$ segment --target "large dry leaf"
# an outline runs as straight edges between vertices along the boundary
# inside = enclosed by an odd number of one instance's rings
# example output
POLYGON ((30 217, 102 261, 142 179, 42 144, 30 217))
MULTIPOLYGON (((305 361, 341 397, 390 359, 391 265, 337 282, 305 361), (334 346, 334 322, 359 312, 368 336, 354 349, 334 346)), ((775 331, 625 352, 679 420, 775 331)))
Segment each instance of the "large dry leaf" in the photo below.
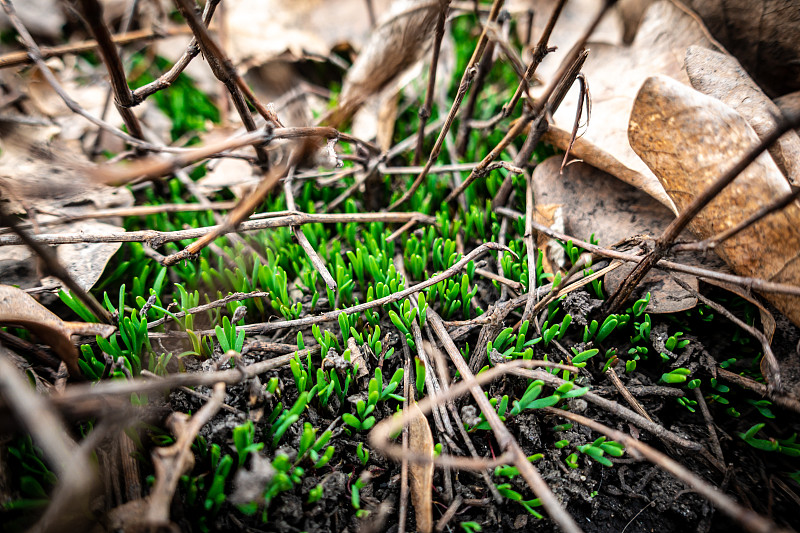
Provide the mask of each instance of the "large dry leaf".
MULTIPOLYGON (((638 235, 658 237, 674 218, 671 211, 643 192, 585 163, 575 162, 566 166, 560 175, 561 156, 553 156, 537 166, 532 175, 534 193, 537 203, 561 204, 567 233, 587 241, 592 234, 602 246, 608 246, 638 235)), ((649 292, 652 296, 647 311, 655 313, 670 313, 688 309, 696 305, 696 298, 677 284, 665 273, 659 270, 652 270, 637 288, 636 298, 649 292)), ((608 292, 613 293, 630 269, 623 265, 605 276, 605 285, 608 292)), ((680 275, 683 281, 696 289, 698 281, 693 276, 680 275)))
MULTIPOLYGON (((768 98, 749 76, 736 59, 729 55, 692 45, 687 51, 685 60, 687 73, 693 87, 703 93, 716 98, 733 108, 745 118, 761 139, 769 134, 777 124, 776 118, 781 117, 781 111, 777 105, 768 98)), ((792 130, 780 138, 769 150, 770 154, 792 184, 800 186, 800 137, 792 130)))
POLYGON ((773 96, 800 90, 800 9, 796 0, 687 0, 688 5, 698 13, 711 32, 742 64, 765 91, 773 96))
MULTIPOLYGON (((358 49, 364 43, 371 30, 367 4, 364 0, 232 0, 225 3, 224 26, 229 42, 228 50, 234 60, 249 67, 256 66, 277 58, 299 59, 310 55, 326 57, 335 46, 348 43, 358 49)), ((371 2, 377 17, 384 13, 390 0, 375 0, 371 2)))
MULTIPOLYGON (((634 41, 630 47, 593 43, 586 47, 591 51, 582 71, 588 79, 592 100, 591 118, 585 133, 573 149, 574 155, 595 166, 611 173, 630 184, 645 191, 675 212, 674 206, 653 174, 631 149, 627 139, 627 122, 635 95, 644 79, 655 74, 664 74, 688 84, 688 79, 683 68, 686 49, 691 45, 715 48, 701 24, 694 18, 667 0, 652 4, 647 11, 634 41)), ((544 138, 563 149, 567 149, 578 100, 577 87, 573 87, 554 116, 555 125, 544 138)))
MULTIPOLYGON (((657 176, 679 209, 683 209, 758 142, 758 137, 744 118, 722 102, 702 94, 666 76, 654 76, 645 81, 636 99, 630 119, 629 135, 631 146, 657 176)), ((800 203, 796 201, 781 212, 771 214, 714 249, 735 272, 741 275, 796 285, 800 283, 800 203)), ((707 238, 735 225, 764 205, 791 192, 790 186, 768 154, 763 154, 716 197, 688 226, 699 238, 707 238)), ((764 293, 766 298, 796 324, 800 325, 800 297, 764 293)))
POLYGON ((432 487, 434 468, 433 462, 434 454, 434 444, 432 434, 427 420, 415 401, 409 405, 410 411, 415 414, 409 423, 409 450, 412 454, 426 457, 432 461, 422 464, 413 461, 410 466, 411 480, 411 499, 415 509, 417 530, 426 533, 430 533, 433 528, 432 505, 432 487))
MULTIPOLYGON (((596 13, 602 8, 604 0, 569 0, 563 7, 549 40, 549 45, 557 48, 546 56, 536 71, 537 77, 548 80, 555 75, 559 67, 581 35, 582 30, 588 27, 596 13)), ((507 9, 512 13, 517 14, 517 36, 523 41, 528 34, 528 19, 523 13, 529 9, 534 12, 530 46, 536 46, 559 0, 512 0, 507 3, 507 9)), ((592 41, 615 45, 621 44, 622 32, 622 25, 618 12, 612 9, 605 15, 592 35, 592 41)))
POLYGON ((32 297, 20 289, 6 285, 0 285, 0 325, 12 325, 26 328, 38 336, 40 340, 51 346, 61 360, 65 362, 71 374, 75 376, 80 374, 78 363, 78 353, 70 338, 72 334, 95 335, 101 335, 106 337, 114 332, 116 328, 110 325, 72 322, 63 321, 56 315, 41 305, 32 297))

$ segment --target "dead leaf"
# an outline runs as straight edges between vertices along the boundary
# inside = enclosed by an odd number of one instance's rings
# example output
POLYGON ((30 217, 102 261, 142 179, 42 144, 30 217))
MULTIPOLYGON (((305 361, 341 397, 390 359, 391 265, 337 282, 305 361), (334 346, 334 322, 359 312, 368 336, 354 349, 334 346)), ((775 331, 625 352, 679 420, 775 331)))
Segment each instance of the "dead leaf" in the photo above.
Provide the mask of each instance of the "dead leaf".
MULTIPOLYGON (((664 74, 688 84, 689 80, 684 71, 684 58, 686 50, 690 45, 699 45, 708 48, 716 48, 696 19, 668 1, 659 1, 649 7, 631 47, 618 46, 601 43, 590 43, 587 47, 590 52, 583 69, 588 81, 592 99, 591 118, 587 129, 572 151, 575 155, 591 165, 611 173, 630 184, 643 190, 677 213, 674 206, 654 175, 630 148, 627 137, 627 122, 636 94, 644 79, 655 74, 664 74), (620 172, 619 165, 627 168, 620 172)), ((567 148, 574 118, 578 95, 577 87, 573 87, 554 116, 555 124, 543 139, 563 149, 567 148)))
POLYGON ((775 99, 775 102, 784 114, 800 113, 800 91, 795 91, 797 92, 790 93, 775 99))
POLYGON ((255 175, 253 167, 248 161, 240 159, 228 158, 224 158, 217 161, 215 165, 197 183, 201 190, 208 195, 218 192, 224 188, 229 188, 234 194, 236 198, 241 198, 255 187, 261 181, 261 176, 255 175))
MULTIPOLYGON (((17 14, 30 33, 35 36, 43 36, 54 40, 62 37, 62 29, 66 22, 66 18, 61 8, 62 4, 57 0, 26 0, 21 2, 14 2, 14 7, 17 14), (42 16, 45 12, 48 16, 42 16)), ((10 30, 12 27, 10 20, 4 15, 0 20, 0 29, 6 30, 10 30)))
POLYGON ((652 4, 654 0, 619 0, 616 6, 622 20, 624 29, 623 34, 623 41, 626 45, 632 43, 640 25, 647 8, 652 4))
MULTIPOLYGON (((693 87, 700 92, 718 99, 731 107, 744 117, 757 134, 762 139, 774 129, 781 114, 779 107, 767 97, 732 56, 692 45, 687 51, 685 60, 687 73, 693 87)), ((793 185, 800 185, 800 137, 793 130, 782 136, 768 151, 779 168, 793 185)))
POLYGON ((353 337, 348 338, 348 347, 350 351, 350 364, 357 367, 356 379, 360 381, 369 376, 369 366, 364 356, 363 350, 358 345, 353 337))
MULTIPOLYGON (((758 142, 758 137, 744 118, 722 102, 702 94, 666 76, 654 76, 645 81, 636 99, 630 119, 629 138, 632 147, 657 176, 679 209, 683 209, 758 142)), ((800 284, 800 202, 795 201, 781 212, 771 214, 716 248, 716 252, 737 274, 796 285, 800 284)), ((704 239, 735 225, 760 207, 791 192, 791 188, 769 155, 762 154, 709 204, 688 226, 699 238, 704 239)), ((800 325, 800 298, 786 295, 764 294, 766 298, 796 324, 800 325)))
POLYGON ((372 33, 369 40, 348 72, 343 83, 339 106, 330 117, 330 123, 336 125, 346 121, 364 102, 367 98, 381 90, 394 79, 416 63, 429 48, 428 44, 437 20, 442 10, 447 8, 450 0, 395 0, 388 14, 372 33))
POLYGON ((687 5, 697 12, 713 35, 731 52, 765 91, 774 96, 800 90, 800 14, 796 0, 688 0, 687 5))
MULTIPOLYGON (((591 23, 592 17, 602 9, 603 0, 569 0, 563 7, 548 43, 558 48, 547 55, 537 69, 536 77, 549 81, 557 72, 561 64, 580 36, 581 31, 591 23)), ((530 45, 535 46, 542 34, 559 0, 512 0, 506 4, 511 13, 518 12, 517 35, 523 41, 528 33, 528 18, 521 13, 530 9, 534 14, 530 45)), ((592 36, 592 42, 614 45, 621 44, 622 32, 622 22, 617 11, 611 10, 601 21, 592 36)), ((525 60, 529 61, 530 51, 528 49, 525 60)))
MULTIPOLYGON (((587 241, 593 234, 600 245, 608 246, 638 235, 658 237, 674 218, 671 211, 643 192, 585 163, 575 162, 568 164, 560 176, 561 156, 553 156, 537 166, 532 175, 534 195, 538 202, 561 204, 565 224, 565 232, 587 241)), ((634 298, 641 298, 648 292, 652 295, 647 312, 658 313, 670 313, 693 308, 696 304, 696 298, 673 281, 667 272, 652 270, 637 288, 634 298)), ((612 294, 631 269, 630 265, 625 264, 605 276, 605 289, 612 294)), ((680 274, 682 281, 697 289, 697 280, 692 275, 680 274)))
POLYGON ((38 336, 40 340, 52 347, 58 356, 66 363, 70 373, 74 376, 80 375, 78 364, 78 352, 71 340, 72 334, 109 336, 117 329, 113 326, 104 324, 69 322, 63 321, 56 315, 37 302, 32 296, 17 288, 6 285, 0 285, 0 324, 16 326, 26 328, 38 336))
MULTIPOLYGON (((103 186, 90 179, 94 166, 59 140, 50 140, 51 128, 14 128, 3 131, 3 153, 0 159, 0 196, 8 203, 6 210, 19 214, 29 211, 36 213, 37 221, 43 224, 60 216, 81 215, 94 210, 133 205, 133 195, 128 189, 103 186)), ((56 249, 60 262, 86 291, 95 284, 110 258, 119 250, 121 243, 85 243, 79 244, 59 245, 56 249)), ((0 277, 5 283, 29 288, 40 284, 35 259, 26 246, 0 246, 0 277)), ((47 233, 107 233, 125 231, 122 227, 94 220, 84 220, 52 227, 43 226, 47 233)), ((110 222, 121 222, 111 218, 110 222)))
MULTIPOLYGON (((111 257, 118 251, 123 243, 90 243, 68 244, 59 245, 56 249, 57 257, 61 265, 65 267, 74 280, 85 290, 91 289, 99 279, 111 257)), ((95 234, 116 233, 124 232, 126 228, 94 221, 89 220, 63 226, 55 233, 82 232, 95 234)))
MULTIPOLYGON (((427 93, 430 58, 430 50, 421 54, 417 62, 400 73, 382 89, 368 98, 352 118, 352 131, 354 136, 367 140, 376 139, 378 146, 387 151, 393 140, 395 122, 397 117, 398 95, 402 89, 404 99, 411 101, 417 100, 424 101, 427 93)), ((442 83, 441 80, 451 80, 455 66, 455 45, 449 32, 446 30, 441 43, 436 75, 435 104, 444 107, 449 107, 447 100, 447 83, 442 83)))
MULTIPOLYGON (((247 68, 259 65, 278 58, 296 60, 309 56, 327 56, 334 47, 346 43, 358 49, 365 42, 371 29, 366 3, 362 0, 338 0, 334 2, 323 0, 232 0, 226 3, 223 25, 230 45, 227 49, 235 61, 247 68)), ((390 0, 373 0, 372 4, 377 17, 386 12, 390 0)))
MULTIPOLYGON (((560 243, 555 239, 543 234, 536 235, 536 247, 544 250, 542 261, 542 265, 543 271, 552 274, 566 271, 568 260, 566 253, 560 243)), ((534 208, 534 221, 547 226, 557 231, 566 232, 566 227, 563 206, 560 204, 536 204, 534 208)))
POLYGON ((414 414, 409 423, 409 452, 414 455, 423 456, 431 460, 426 463, 411 462, 410 466, 411 482, 410 486, 412 503, 415 509, 417 530, 426 533, 430 533, 433 528, 432 505, 432 487, 434 468, 433 462, 434 454, 434 445, 429 423, 415 401, 409 404, 409 410, 414 414))
POLYGON ((394 129, 398 114, 398 98, 396 94, 382 100, 378 113, 376 140, 378 145, 382 151, 386 152, 390 149, 393 142, 394 129))

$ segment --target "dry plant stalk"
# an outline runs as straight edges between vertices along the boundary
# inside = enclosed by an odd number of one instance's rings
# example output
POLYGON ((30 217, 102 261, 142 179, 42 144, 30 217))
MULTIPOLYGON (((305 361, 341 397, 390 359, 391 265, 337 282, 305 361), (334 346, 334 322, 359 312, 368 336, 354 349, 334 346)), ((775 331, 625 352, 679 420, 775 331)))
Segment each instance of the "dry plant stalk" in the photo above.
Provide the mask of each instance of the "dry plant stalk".
MULTIPOLYGON (((433 164, 438 158, 446 136, 451 127, 465 95, 477 71, 477 66, 488 44, 487 29, 485 26, 479 40, 461 79, 456 97, 450 109, 426 163, 410 188, 405 192, 401 198, 388 207, 392 210, 409 200, 422 183, 433 164)), ((496 21, 505 0, 494 0, 487 19, 487 24, 496 21)))
MULTIPOLYGON (((238 227, 226 229, 224 234, 235 231, 242 232, 314 223, 380 222, 391 223, 408 223, 431 224, 435 223, 435 218, 416 212, 384 213, 355 213, 349 214, 329 213, 284 212, 289 214, 276 213, 263 213, 252 216, 253 220, 240 223, 238 227), (263 215, 277 215, 269 219, 263 215)), ((218 230, 222 226, 211 226, 166 232, 148 230, 113 233, 83 233, 69 234, 63 233, 30 235, 30 240, 35 243, 50 244, 101 243, 116 242, 143 242, 155 248, 169 242, 175 242, 187 239, 196 239, 218 230)), ((24 240, 16 235, 0 235, 0 246, 25 244, 24 240)))

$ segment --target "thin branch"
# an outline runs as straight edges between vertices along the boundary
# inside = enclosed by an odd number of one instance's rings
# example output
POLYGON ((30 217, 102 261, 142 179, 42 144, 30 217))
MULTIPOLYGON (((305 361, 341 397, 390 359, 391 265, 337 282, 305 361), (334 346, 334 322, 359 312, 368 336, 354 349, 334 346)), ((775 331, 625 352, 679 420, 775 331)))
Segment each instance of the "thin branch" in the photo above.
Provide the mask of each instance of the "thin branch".
MULTIPOLYGON (((703 279, 712 279, 726 282, 762 292, 800 296, 800 287, 788 284, 771 282, 756 278, 743 277, 714 271, 703 268, 673 262, 661 259, 654 265, 660 269, 690 274, 703 279)), ((627 262, 641 263, 646 257, 621 252, 598 246, 552 229, 545 225, 533 221, 533 228, 542 233, 565 242, 570 240, 576 245, 581 247, 594 254, 627 262)), ((494 210, 500 215, 518 218, 523 214, 510 209, 501 207, 494 210)))
MULTIPOLYGON (((575 367, 546 361, 530 360, 517 360, 497 366, 476 376, 470 374, 470 378, 454 384, 448 391, 437 397, 426 396, 417 405, 425 415, 442 402, 450 401, 469 392, 472 387, 486 384, 514 369, 525 368, 545 367, 571 371, 576 371, 575 367)), ((386 418, 377 424, 369 435, 370 444, 388 457, 399 461, 404 457, 400 446, 390 443, 388 437, 400 431, 414 414, 407 412, 402 412, 398 416, 386 418)), ((507 452, 491 460, 441 455, 434 457, 432 461, 437 466, 451 466, 458 469, 475 471, 479 471, 508 463, 512 456, 507 452)), ((411 462, 426 464, 431 462, 431 457, 419 454, 408 454, 404 456, 411 462)))
POLYGON ((435 30, 431 63, 429 70, 428 83, 425 101, 423 106, 418 112, 420 120, 417 141, 417 148, 413 157, 413 165, 419 165, 424 147, 425 127, 428 119, 430 118, 434 94, 437 70, 442 39, 443 39, 445 23, 450 0, 444 0, 441 4, 436 26, 435 30))
MULTIPOLYGON (((197 12, 197 6, 193 0, 175 0, 176 5, 195 35, 202 52, 215 77, 223 83, 230 94, 234 105, 246 129, 251 133, 257 129, 256 125, 247 105, 240 85, 237 80, 239 77, 232 63, 206 27, 197 12)), ((255 148, 259 163, 264 168, 269 167, 269 158, 263 147, 257 146, 255 148)), ((273 117, 267 118, 268 122, 280 126, 279 122, 272 112, 273 117)))
POLYGON ((768 383, 768 389, 781 390, 782 384, 780 368, 779 364, 771 348, 769 340, 764 333, 753 327, 741 320, 719 304, 701 294, 696 290, 676 276, 672 276, 672 280, 699 300, 730 320, 739 327, 757 339, 760 343, 764 354, 760 365, 762 374, 768 383))
POLYGON ((30 58, 36 65, 47 82, 53 89, 59 97, 71 111, 81 116, 102 129, 141 149, 156 152, 163 151, 161 147, 141 140, 124 132, 108 123, 92 115, 86 111, 74 100, 67 94, 43 59, 41 51, 33 38, 17 15, 11 0, 0 0, 2 6, 17 32, 30 58))
MULTIPOLYGON (((101 209, 73 214, 62 215, 55 219, 38 221, 38 226, 43 227, 54 226, 71 223, 83 220, 117 217, 124 217, 143 216, 166 213, 209 211, 227 210, 232 209, 237 203, 233 201, 219 201, 206 204, 196 203, 170 204, 149 205, 101 209)), ((59 215, 60 213, 38 210, 40 214, 59 215)), ((20 227, 24 229, 30 229, 30 224, 21 224, 20 227)), ((4 230, 0 229, 0 234, 9 233, 8 229, 4 230)))
POLYGON ((709 435, 711 446, 710 446, 715 456, 721 464, 725 464, 725 460, 710 411, 709 410, 703 394, 700 387, 695 387, 693 390, 698 405, 705 420, 709 435))
MULTIPOLYGON (((482 89, 484 82, 494 63, 494 55, 495 43, 492 38, 487 44, 486 49, 481 59, 478 64, 472 90, 461 114, 460 123, 455 142, 455 153, 459 156, 463 156, 466 152, 469 139, 469 134, 470 130, 469 125, 474 112, 477 101, 482 89)), ((502 12, 498 18, 507 18, 502 15, 507 12, 502 12)))
MULTIPOLYGON (((405 223, 411 221, 422 224, 435 224, 435 218, 415 212, 389 213, 312 213, 296 212, 291 214, 242 222, 237 228, 227 230, 219 235, 236 231, 243 232, 315 223, 364 223, 368 222, 405 223)), ((169 242, 176 242, 187 239, 197 239, 219 230, 222 226, 221 225, 166 232, 147 230, 101 234, 82 233, 66 234, 46 234, 30 235, 30 239, 34 242, 46 244, 108 243, 113 242, 144 242, 155 248, 169 242)), ((0 235, 0 246, 25 244, 20 236, 0 235)))
POLYGON ((800 196, 800 188, 779 198, 767 205, 762 207, 746 219, 735 225, 713 236, 698 242, 677 244, 672 246, 671 250, 674 252, 685 251, 699 251, 712 250, 721 244, 754 224, 763 218, 771 214, 781 210, 789 205, 800 196))
POLYGON ((225 383, 218 383, 214 385, 212 396, 208 402, 190 418, 186 414, 174 412, 168 420, 167 425, 176 437, 176 442, 168 447, 157 447, 152 452, 155 475, 155 484, 147 499, 145 522, 154 526, 170 524, 170 506, 180 479, 194 464, 194 457, 191 447, 200 430, 206 424, 215 416, 222 406, 225 396, 225 383))
POLYGON ((339 132, 333 128, 327 127, 268 128, 233 136, 225 140, 196 148, 175 148, 153 145, 153 151, 174 153, 173 157, 154 157, 138 161, 126 166, 117 165, 98 168, 95 173, 97 180, 110 185, 121 185, 136 181, 142 181, 166 175, 201 160, 218 156, 222 153, 249 145, 262 145, 277 139, 291 139, 311 137, 335 138, 342 141, 369 147, 370 143, 339 132))
MULTIPOLYGON (((259 298, 265 298, 270 296, 270 292, 254 291, 247 293, 233 293, 212 302, 191 308, 184 311, 173 313, 176 318, 181 318, 187 315, 197 314, 206 311, 217 308, 226 307, 228 303, 250 299, 259 298)), ((147 328, 151 329, 159 326, 174 318, 169 313, 163 317, 153 321, 148 321, 147 328)))
MULTIPOLYGON (((184 52, 168 71, 152 82, 136 89, 133 96, 140 101, 142 101, 153 94, 172 85, 189 64, 200 52, 200 48, 194 35, 192 39, 184 52)), ((216 7, 220 0, 210 0, 206 2, 203 13, 203 22, 205 26, 209 26, 216 7)), ((188 27, 189 33, 193 35, 192 29, 188 27)))
MULTIPOLYGON (((476 66, 483 54, 488 43, 487 28, 484 28, 475 49, 463 73, 456 97, 450 109, 432 150, 424 167, 411 186, 398 200, 387 209, 393 210, 411 198, 424 180, 428 171, 440 154, 447 133, 450 129, 463 99, 477 71, 476 66)), ((494 0, 487 22, 494 22, 498 16, 504 0, 494 0)))
MULTIPOLYGON (((335 292, 337 286, 336 282, 320 257, 305 235, 300 226, 290 226, 290 227, 300 245, 308 256, 313 266, 321 276, 328 288, 335 292)), ((291 167, 289 174, 284 180, 284 193, 288 210, 295 211, 296 207, 292 186, 292 178, 295 167, 291 167)))
MULTIPOLYGON (((596 26, 611 4, 607 2, 581 37, 573 50, 564 61, 557 75, 539 98, 533 105, 531 110, 516 121, 504 137, 484 158, 472 171, 464 181, 448 195, 445 201, 450 202, 459 196, 472 182, 488 174, 490 163, 497 159, 513 140, 524 132, 530 124, 526 145, 527 149, 521 151, 515 162, 519 165, 526 163, 536 145, 548 126, 546 114, 554 112, 559 106, 564 95, 577 77, 586 58, 586 52, 583 47, 596 26)), ((499 199, 500 204, 505 202, 499 199)))
POLYGON ((211 386, 217 383, 224 383, 228 385, 235 385, 261 374, 284 366, 297 356, 305 357, 311 354, 318 354, 320 349, 318 345, 314 347, 296 351, 239 368, 209 372, 192 372, 171 374, 159 380, 138 378, 123 381, 113 380, 106 380, 91 384, 72 385, 67 387, 63 393, 52 395, 53 402, 61 409, 67 409, 77 403, 95 400, 107 400, 113 397, 126 397, 133 393, 144 394, 152 394, 169 390, 184 386, 192 387, 201 386, 211 386))
MULTIPOLYGON (((701 444, 684 438, 628 408, 620 404, 589 391, 580 397, 646 431, 663 440, 672 443, 690 452, 698 452, 704 449, 701 444)), ((554 388, 562 387, 567 382, 550 373, 539 370, 531 370, 523 368, 516 368, 508 371, 514 374, 530 379, 537 379, 554 388)))
MULTIPOLYGON (((398 533, 405 533, 406 522, 408 511, 409 489, 409 467, 408 460, 404 457, 401 463, 400 482, 401 480, 400 493, 400 500, 398 510, 398 533)), ((412 372, 410 351, 405 338, 401 336, 401 343, 405 361, 403 391, 403 411, 407 412, 409 408, 409 398, 413 399, 411 395, 411 374, 412 372)), ((409 445, 409 433, 408 426, 404 426, 402 433, 402 447, 404 455, 408 455, 409 445)))
POLYGON ((492 430, 499 445, 503 451, 509 454, 512 461, 556 524, 567 533, 574 533, 582 531, 572 517, 562 506, 536 468, 527 458, 514 437, 502 421, 479 385, 475 384, 473 375, 468 365, 448 334, 441 319, 435 311, 428 309, 427 320, 442 343, 452 362, 465 381, 470 384, 469 390, 492 430))
POLYGON ((541 36, 533 52, 531 61, 527 68, 524 76, 516 90, 512 98, 502 109, 502 118, 508 117, 515 107, 523 92, 527 92, 528 88, 528 80, 532 79, 536 70, 546 55, 553 50, 549 45, 550 36, 567 0, 559 0, 559 2, 555 7, 541 36))
POLYGON ((641 404, 622 382, 612 367, 610 367, 606 372, 606 374, 612 382, 612 383, 617 390, 628 403, 637 413, 651 422, 653 422, 652 418, 649 415, 641 404))
POLYGON ((524 242, 526 247, 526 254, 528 269, 528 297, 521 320, 523 322, 531 318, 535 304, 536 296, 537 273, 536 254, 538 250, 534 241, 532 223, 534 216, 534 200, 531 173, 525 172, 526 184, 526 205, 525 228, 524 242))
POLYGON ((115 105, 129 132, 136 138, 143 139, 144 135, 138 119, 130 109, 138 103, 134 98, 133 94, 128 85, 123 65, 109 30, 103 18, 103 8, 98 0, 80 0, 82 11, 91 31, 97 42, 99 51, 108 73, 115 100, 115 105))
MULTIPOLYGON (((343 309, 337 309, 319 315, 290 320, 250 324, 243 326, 237 326, 237 331, 243 330, 250 334, 261 334, 265 332, 294 327, 299 327, 331 321, 335 321, 340 314, 353 314, 401 300, 451 277, 466 267, 469 262, 476 260, 484 254, 491 250, 503 250, 515 256, 514 252, 493 242, 487 242, 477 247, 452 266, 422 282, 384 297, 343 309)), ((214 330, 194 332, 198 335, 212 335, 214 330)))
POLYGON ((254 190, 248 195, 240 199, 236 207, 227 214, 225 221, 183 249, 164 258, 162 264, 166 266, 174 265, 180 261, 194 257, 204 248, 210 244, 217 238, 226 234, 239 231, 238 227, 243 220, 247 219, 275 186, 283 175, 286 167, 278 166, 269 171, 260 181, 254 190))
POLYGON ((721 368, 716 368, 717 377, 730 383, 734 383, 742 387, 753 391, 762 396, 767 396, 777 405, 800 414, 800 402, 794 398, 774 391, 769 391, 767 386, 752 379, 721 368))
MULTIPOLYGON (((146 42, 176 36, 191 34, 191 30, 184 26, 179 26, 156 31, 149 29, 143 29, 117 34, 111 36, 113 43, 121 46, 142 41, 146 42)), ((99 46, 96 40, 86 40, 73 43, 51 47, 40 47, 40 55, 44 59, 72 54, 78 54, 95 50, 99 46)), ((19 51, 5 54, 0 57, 0 69, 8 68, 33 63, 27 51, 19 51)))

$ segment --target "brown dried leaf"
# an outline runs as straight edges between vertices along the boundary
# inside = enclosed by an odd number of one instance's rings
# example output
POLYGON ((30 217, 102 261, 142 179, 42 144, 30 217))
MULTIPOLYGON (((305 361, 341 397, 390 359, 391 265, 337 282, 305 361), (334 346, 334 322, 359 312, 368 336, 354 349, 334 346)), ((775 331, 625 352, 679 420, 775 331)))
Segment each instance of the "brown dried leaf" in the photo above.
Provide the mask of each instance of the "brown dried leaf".
MULTIPOLYGON (((654 74, 664 74, 688 84, 688 79, 683 68, 686 49, 691 45, 699 45, 708 48, 716 48, 703 27, 695 18, 668 1, 661 1, 652 5, 647 11, 634 41, 630 48, 593 42, 586 47, 591 51, 582 71, 588 79, 592 100, 591 118, 587 130, 571 152, 591 165, 611 173, 635 187, 642 189, 675 212, 674 205, 653 174, 631 149, 627 137, 627 122, 634 98, 643 80, 654 74)), ((573 87, 554 116, 555 124, 544 138, 562 149, 567 148, 578 100, 577 88, 573 87)))
POLYGON ((787 94, 775 99, 776 104, 784 114, 800 113, 800 90, 792 93, 787 94))
MULTIPOLYGON (((758 142, 758 137, 744 118, 722 102, 702 94, 665 76, 654 76, 645 81, 636 99, 630 119, 629 136, 631 146, 657 176, 679 209, 683 209, 758 142)), ((737 274, 796 285, 800 283, 800 202, 796 201, 781 212, 771 214, 714 249, 737 274)), ((706 238, 735 225, 763 205, 791 192, 789 184, 768 154, 762 154, 699 214, 688 227, 700 238, 706 238)), ((766 298, 796 324, 800 325, 800 298, 786 295, 764 294, 766 298)))
MULTIPOLYGON (((120 249, 122 243, 91 243, 65 244, 57 246, 56 251, 57 257, 60 263, 80 286, 87 291, 97 283, 111 257, 120 249)), ((124 227, 88 220, 61 227, 56 233, 81 232, 94 234, 117 233, 126 231, 124 227)))
POLYGON ((362 380, 369 375, 369 367, 365 359, 363 350, 358 345, 353 337, 348 338, 348 347, 350 350, 350 362, 352 366, 358 365, 356 377, 358 380, 362 380))
POLYGON ((260 182, 261 177, 255 173, 252 165, 246 160, 230 158, 224 158, 214 162, 216 163, 197 183, 201 190, 209 195, 218 192, 224 188, 229 188, 234 194, 236 198, 241 198, 252 190, 260 182))
POLYGON ((416 63, 428 49, 428 43, 440 12, 448 6, 450 0, 397 0, 392 5, 390 11, 371 35, 368 42, 348 72, 343 83, 338 110, 332 114, 331 124, 339 124, 348 119, 369 96, 378 92, 404 71, 416 63))
MULTIPOLYGON (((275 59, 299 59, 309 56, 327 56, 336 45, 350 44, 358 48, 366 39, 371 29, 366 3, 362 0, 338 0, 334 2, 323 0, 227 0, 223 24, 230 43, 228 49, 235 61, 250 67, 262 64, 275 59)), ((372 4, 378 17, 385 12, 389 4, 389 0, 373 0, 372 4)))
MULTIPOLYGON (((564 6, 549 40, 549 45, 558 48, 546 55, 536 72, 537 77, 548 80, 554 76, 569 52, 580 36, 581 30, 590 24, 593 16, 601 10, 604 0, 568 0, 564 6)), ((517 13, 517 34, 521 41, 528 35, 528 17, 523 13, 530 9, 534 12, 530 46, 536 46, 559 0, 512 0, 507 3, 507 9, 512 13, 517 13)), ((604 43, 612 45, 621 44, 622 22, 616 10, 611 10, 602 20, 592 36, 593 43, 604 43)), ((527 50, 525 61, 530 59, 530 50, 527 50)))
MULTIPOLYGON (((390 81, 379 91, 366 99, 362 106, 352 117, 352 131, 354 136, 367 140, 376 139, 377 143, 383 150, 387 150, 393 141, 394 129, 397 114, 398 96, 402 89, 405 100, 425 100, 428 83, 430 53, 423 53, 416 62, 390 81)), ((442 40, 437 65, 436 80, 448 80, 452 78, 455 62, 455 46, 449 33, 445 33, 442 40)), ((449 108, 449 102, 444 102, 447 98, 447 83, 437 83, 435 87, 435 105, 449 108)))
MULTIPOLYGON (((62 37, 63 27, 67 21, 61 3, 57 0, 27 0, 22 2, 14 2, 14 7, 19 17, 30 33, 36 36, 47 37, 54 40, 62 37)), ((12 29, 11 21, 4 15, 0 20, 0 29, 8 31, 12 29)))
POLYGON ((410 463, 411 483, 410 487, 412 503, 415 509, 417 530, 426 533, 430 533, 433 528, 432 505, 432 487, 434 468, 433 462, 434 454, 434 445, 429 423, 415 401, 409 405, 409 410, 415 414, 409 423, 409 450, 411 454, 428 458, 432 461, 424 464, 416 462, 410 463))
MULTIPOLYGON (((612 245, 634 236, 658 236, 674 218, 671 211, 643 192, 585 163, 575 162, 568 164, 560 176, 561 156, 553 156, 537 166, 532 175, 534 194, 538 202, 561 204, 565 223, 565 232, 585 240, 593 234, 601 245, 612 245)), ((673 281, 667 273, 659 270, 652 270, 637 288, 634 298, 640 298, 650 291, 651 297, 647 312, 658 313, 670 313, 688 309, 696 305, 696 298, 673 281)), ((630 265, 624 265, 605 275, 605 287, 608 293, 613 293, 631 269, 630 265)), ((697 280, 692 276, 681 274, 681 280, 697 289, 697 280)))
POLYGON ((616 7, 619 12, 623 22, 624 31, 623 32, 623 43, 630 44, 634 39, 647 8, 652 4, 654 0, 619 0, 616 7))
MULTIPOLYGON (((769 134, 777 124, 776 118, 781 116, 781 111, 777 105, 768 98, 749 76, 734 57, 697 46, 691 46, 687 51, 685 60, 687 73, 693 87, 704 94, 714 97, 731 107, 744 117, 760 138, 769 134)), ((800 185, 800 137, 793 131, 784 135, 768 150, 779 168, 793 185, 800 185)))
POLYGON ((0 324, 27 328, 52 348, 65 363, 73 376, 79 375, 80 371, 77 363, 78 353, 70 338, 72 334, 93 335, 101 335, 106 337, 114 332, 116 328, 106 324, 80 323, 63 321, 56 315, 37 302, 34 298, 20 289, 6 285, 0 285, 0 324))
MULTIPOLYGON (((5 207, 9 212, 21 214, 30 211, 36 213, 38 222, 43 224, 56 217, 83 215, 96 209, 129 206, 133 204, 133 195, 128 189, 103 186, 89 179, 95 167, 79 154, 73 153, 68 146, 57 140, 49 140, 51 130, 47 128, 24 128, 1 125, 3 154, 0 158, 0 198, 9 203, 5 207)), ((88 290, 96 283, 107 263, 120 247, 122 243, 84 243, 57 246, 56 251, 61 263, 83 288, 88 290)), ((0 246, 0 280, 26 289, 40 284, 36 261, 26 246, 0 246)), ((52 227, 42 226, 43 231, 49 233, 104 233, 125 231, 122 227, 91 220, 84 220, 52 227)))
MULTIPOLYGON (((553 239, 542 233, 536 236, 536 247, 544 250, 542 265, 543 271, 552 274, 565 271, 568 260, 565 252, 559 241, 553 239)), ((536 204, 534 210, 534 220, 539 223, 547 226, 557 231, 566 232, 565 220, 563 206, 560 204, 536 204)))
POLYGON ((773 96, 800 90, 800 15, 800 10, 795 0, 688 0, 687 4, 698 13, 713 35, 735 56, 765 91, 773 96))

